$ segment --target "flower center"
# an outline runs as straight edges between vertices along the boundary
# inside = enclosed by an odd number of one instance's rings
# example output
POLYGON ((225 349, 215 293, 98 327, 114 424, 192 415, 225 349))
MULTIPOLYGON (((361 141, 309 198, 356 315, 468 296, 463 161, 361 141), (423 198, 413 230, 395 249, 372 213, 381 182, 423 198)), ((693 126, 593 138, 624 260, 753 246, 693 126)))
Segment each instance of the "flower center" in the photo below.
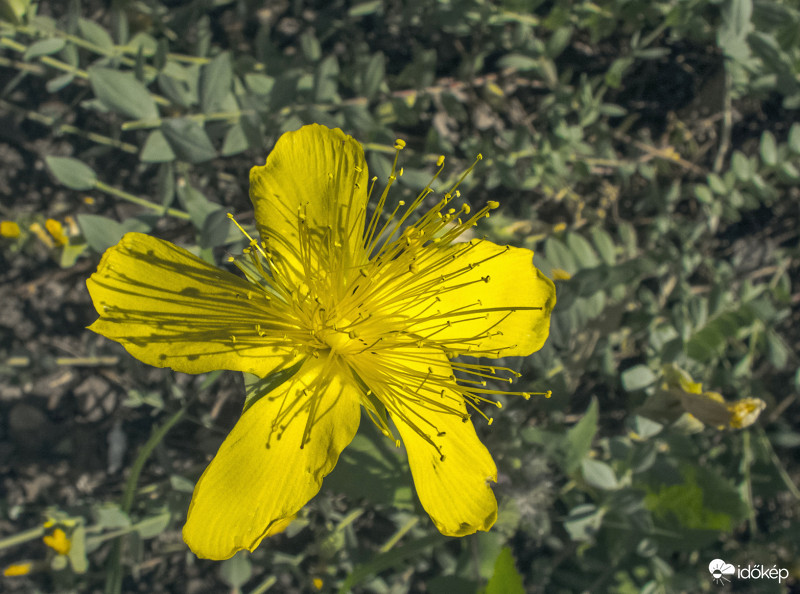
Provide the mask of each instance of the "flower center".
POLYGON ((331 350, 334 354, 345 355, 356 351, 359 347, 358 342, 351 337, 351 332, 345 331, 339 328, 346 328, 350 323, 346 320, 339 320, 338 324, 329 327, 323 328, 319 335, 321 339, 331 350))

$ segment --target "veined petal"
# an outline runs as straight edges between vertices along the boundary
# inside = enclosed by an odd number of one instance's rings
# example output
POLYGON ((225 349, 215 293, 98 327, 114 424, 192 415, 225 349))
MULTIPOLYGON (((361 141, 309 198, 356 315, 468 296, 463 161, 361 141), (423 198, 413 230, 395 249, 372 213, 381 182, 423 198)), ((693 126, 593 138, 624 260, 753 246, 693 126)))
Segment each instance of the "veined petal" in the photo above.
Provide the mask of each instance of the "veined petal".
POLYGON ((362 146, 340 130, 313 124, 280 136, 265 165, 252 168, 250 175, 250 193, 260 234, 273 260, 273 270, 277 278, 294 286, 328 276, 332 278, 354 275, 363 255, 363 240, 368 174, 362 146))
POLYGON ((532 264, 533 251, 509 246, 500 246, 484 239, 439 248, 435 244, 416 249, 412 246, 378 273, 387 278, 376 283, 380 288, 378 298, 384 313, 404 320, 405 331, 431 341, 447 350, 475 356, 526 356, 541 348, 549 333, 550 315, 556 301, 554 284, 532 264))
POLYGON ((340 453, 351 441, 360 422, 359 391, 350 377, 337 367, 333 358, 310 358, 296 376, 282 385, 273 393, 261 398, 243 414, 196 485, 183 534, 185 542, 200 557, 220 560, 228 558, 241 549, 254 550, 265 536, 281 531, 292 517, 319 491, 323 477, 333 469, 340 453))
POLYGON ((489 452, 480 441, 468 416, 463 396, 458 393, 451 366, 443 352, 430 349, 399 348, 362 355, 353 363, 357 373, 386 408, 400 434, 408 454, 409 463, 419 500, 441 533, 450 536, 460 536, 488 530, 497 518, 497 503, 489 484, 497 482, 497 470, 489 452))
POLYGON ((189 373, 199 373, 220 369, 243 371, 262 376, 296 362, 299 356, 292 353, 292 345, 282 339, 282 327, 288 323, 258 287, 234 275, 210 265, 189 252, 170 243, 141 233, 127 233, 118 244, 105 252, 96 272, 86 282, 100 319, 90 326, 91 330, 122 344, 131 355, 148 364, 189 373))

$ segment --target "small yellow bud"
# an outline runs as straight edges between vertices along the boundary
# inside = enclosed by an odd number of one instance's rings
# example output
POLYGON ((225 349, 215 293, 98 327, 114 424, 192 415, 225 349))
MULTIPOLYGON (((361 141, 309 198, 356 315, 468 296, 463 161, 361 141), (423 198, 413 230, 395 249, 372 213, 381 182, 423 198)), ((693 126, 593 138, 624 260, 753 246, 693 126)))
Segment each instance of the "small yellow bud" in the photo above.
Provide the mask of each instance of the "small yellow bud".
POLYGON ((31 572, 33 564, 30 562, 25 562, 9 565, 4 569, 3 574, 6 577, 15 577, 27 575, 31 572))

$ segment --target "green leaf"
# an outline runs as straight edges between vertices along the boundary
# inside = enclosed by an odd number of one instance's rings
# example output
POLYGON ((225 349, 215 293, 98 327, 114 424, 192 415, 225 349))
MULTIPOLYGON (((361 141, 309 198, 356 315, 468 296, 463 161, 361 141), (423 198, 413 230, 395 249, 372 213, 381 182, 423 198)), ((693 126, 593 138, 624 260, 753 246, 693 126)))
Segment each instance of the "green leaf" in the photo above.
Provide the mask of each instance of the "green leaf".
POLYGON ((130 231, 146 232, 150 230, 150 225, 136 217, 127 219, 123 224, 112 219, 98 215, 86 214, 77 214, 78 224, 87 243, 96 252, 101 253, 118 242, 124 234, 130 231))
POLYGON ((596 399, 593 399, 588 409, 580 421, 567 432, 565 446, 567 450, 565 453, 565 470, 570 473, 577 469, 590 449, 595 435, 598 429, 598 403, 596 399))
POLYGON ((594 250, 586 239, 577 233, 569 233, 566 238, 568 247, 576 259, 580 269, 594 268, 600 264, 598 257, 594 250))
POLYGON ((158 109, 154 100, 145 86, 136 78, 132 72, 122 72, 114 69, 99 67, 90 67, 88 71, 90 84, 95 94, 100 101, 111 110, 134 119, 157 119, 159 115, 158 109))
POLYGON ((697 361, 706 362, 715 356, 721 355, 726 346, 728 340, 736 336, 738 332, 750 326, 755 318, 755 313, 749 305, 745 304, 735 310, 721 313, 713 318, 690 337, 686 344, 686 354, 697 361))
POLYGON ((791 151, 796 154, 800 154, 800 123, 795 122, 791 126, 788 137, 788 145, 791 151))
POLYGON ((230 53, 226 51, 220 54, 203 67, 200 82, 200 104, 204 113, 212 113, 220 110, 224 100, 231 91, 233 75, 230 53))
POLYGON ((605 76, 606 83, 613 88, 618 88, 621 86, 623 77, 628 68, 634 63, 634 59, 629 57, 622 57, 624 58, 619 58, 613 61, 605 76))
POLYGON ((88 569, 88 560, 86 554, 86 529, 81 521, 71 533, 70 538, 71 544, 70 549, 67 555, 73 571, 78 574, 84 574, 88 569))
POLYGON ((165 120, 162 125, 162 131, 179 159, 195 164, 210 160, 216 157, 216 151, 202 125, 192 120, 184 118, 165 120))
POLYGON ((494 568, 494 572, 485 589, 483 594, 525 594, 525 590, 522 577, 516 568, 512 552, 510 547, 504 547, 500 552, 495 562, 494 568))
POLYGON ((262 99, 270 95, 275 83, 275 78, 258 73, 249 73, 245 75, 245 85, 250 92, 262 99))
POLYGON ((31 0, 0 0, 0 19, 16 24, 21 22, 22 18, 28 10, 31 0))
POLYGON ((144 519, 136 523, 133 527, 142 539, 154 538, 164 532, 168 527, 171 519, 171 515, 169 511, 162 511, 162 512, 144 519))
POLYGON ((241 152, 249 148, 249 140, 241 123, 237 122, 229 128, 226 134, 221 151, 222 156, 230 156, 241 152))
POLYGON ((549 237, 546 241, 544 250, 546 258, 553 266, 567 271, 568 273, 573 274, 580 268, 571 250, 559 239, 554 237, 549 237))
POLYGON ((633 391, 642 389, 651 385, 656 381, 657 377, 650 368, 645 365, 637 365, 622 372, 621 376, 621 380, 623 387, 626 391, 633 391))
POLYGON ((104 50, 110 54, 114 48, 114 43, 109 33, 104 28, 93 21, 81 17, 78 22, 78 26, 81 36, 86 40, 104 50))
POLYGON ((571 539, 579 542, 592 540, 602 524, 603 517, 605 513, 604 509, 598 507, 593 504, 581 504, 571 509, 564 523, 564 526, 571 539))
POLYGON ((320 43, 314 35, 311 29, 308 29, 300 35, 300 44, 303 54, 308 61, 312 63, 317 62, 320 58, 322 54, 320 43))
MULTIPOLYGON (((707 177, 708 186, 715 194, 720 195, 725 195, 728 191, 728 187, 720 176, 714 173, 709 173, 707 177)), ((700 198, 698 195, 698 199, 700 198)))
POLYGON ((610 235, 605 230, 600 227, 593 227, 591 232, 593 242, 600 256, 605 263, 609 265, 615 264, 616 260, 616 249, 613 241, 610 235))
POLYGON ((704 204, 710 204, 714 202, 714 197, 711 191, 708 186, 701 184, 695 184, 693 190, 694 188, 694 194, 698 201, 704 204))
POLYGON ((46 88, 49 93, 55 93, 70 84, 75 77, 75 73, 69 72, 51 79, 45 84, 46 88))
POLYGON ((161 163, 174 161, 176 156, 161 130, 157 129, 150 132, 147 138, 140 154, 140 161, 147 163, 161 163))
POLYGON ((581 467, 583 478, 589 485, 602 490, 615 490, 619 488, 619 483, 613 470, 609 465, 601 461, 586 457, 582 462, 581 467))
POLYGON ((231 241, 235 241, 241 237, 237 229, 231 240, 231 231, 235 229, 223 208, 218 208, 209 214, 206 218, 200 231, 198 239, 198 244, 203 248, 212 248, 222 245, 231 241))
POLYGON ((58 37, 51 37, 36 42, 30 46, 23 55, 24 59, 28 60, 45 55, 49 55, 57 52, 64 48, 66 42, 64 38, 58 37))
POLYGON ((383 4, 383 0, 368 0, 368 1, 359 3, 352 6, 348 9, 348 15, 351 17, 360 17, 375 13, 381 10, 383 4))
POLYGON ((411 541, 401 546, 395 547, 388 551, 375 556, 365 564, 355 566, 352 571, 344 581, 339 590, 339 594, 344 594, 351 591, 353 587, 368 578, 402 563, 427 551, 430 547, 438 546, 447 541, 445 537, 437 533, 433 533, 411 541))
POLYGON ((74 190, 89 190, 94 188, 97 181, 96 173, 89 166, 74 158, 64 157, 47 156, 45 159, 46 163, 50 170, 60 183, 74 190))
POLYGON ((776 166, 778 157, 776 141, 774 135, 768 130, 763 132, 760 143, 760 153, 762 161, 769 166, 776 166))
POLYGON ((368 63, 364 75, 362 92, 366 98, 371 99, 378 93, 385 77, 385 56, 381 51, 373 54, 368 63))
POLYGON ((196 229, 202 230, 207 218, 213 213, 222 209, 220 205, 212 202, 207 199, 204 194, 185 182, 185 180, 180 180, 177 187, 177 194, 180 202, 190 216, 192 222, 196 229))
POLYGON ((314 81, 314 93, 315 101, 322 103, 335 102, 337 98, 339 66, 335 56, 329 56, 320 62, 315 74, 314 81))
POLYGON ((236 591, 252 577, 252 564, 250 560, 250 553, 246 551, 238 551, 232 558, 222 561, 219 567, 219 572, 221 580, 223 581, 236 591))
POLYGON ((520 71, 529 71, 538 69, 540 65, 540 60, 526 55, 521 54, 511 53, 501 57, 498 64, 501 68, 511 68, 520 71))

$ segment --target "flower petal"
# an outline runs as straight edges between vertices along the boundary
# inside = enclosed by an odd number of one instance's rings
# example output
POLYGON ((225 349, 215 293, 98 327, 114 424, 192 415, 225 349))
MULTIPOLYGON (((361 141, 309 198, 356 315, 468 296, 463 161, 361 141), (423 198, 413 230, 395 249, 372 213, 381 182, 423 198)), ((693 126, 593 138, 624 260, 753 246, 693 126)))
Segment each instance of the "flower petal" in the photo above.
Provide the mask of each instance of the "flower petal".
POLYGON ((340 453, 351 441, 358 427, 360 418, 359 391, 355 384, 328 359, 312 359, 307 361, 295 377, 270 394, 262 398, 243 414, 196 485, 183 533, 184 539, 194 553, 200 557, 220 560, 228 558, 241 549, 254 550, 265 536, 281 531, 291 518, 319 491, 323 477, 333 469, 340 453), (313 417, 308 441, 302 446, 310 413, 313 417))
POLYGON ((409 251, 386 266, 386 275, 396 274, 397 278, 387 282, 381 292, 392 297, 384 299, 388 306, 396 309, 396 315, 406 319, 405 331, 430 340, 447 350, 475 356, 526 356, 541 348, 549 333, 550 315, 556 301, 554 284, 532 264, 533 251, 509 246, 501 246, 485 240, 474 240, 468 243, 456 244, 443 248, 432 245, 409 251), (397 274, 398 265, 403 266, 403 273, 397 274), (403 258, 409 259, 411 263, 404 266, 403 258))
POLYGON ((265 165, 252 168, 250 175, 250 193, 260 234, 273 258, 276 276, 296 285, 326 275, 352 274, 363 256, 363 240, 368 174, 362 146, 340 130, 314 124, 282 135, 269 155, 265 165), (326 264, 324 271, 320 267, 320 261, 326 264))
POLYGON ((273 335, 260 336, 256 324, 261 323, 260 334, 266 334, 280 317, 261 290, 256 286, 234 275, 210 265, 187 251, 168 242, 139 233, 127 233, 117 245, 106 251, 95 273, 86 282, 99 317, 90 329, 123 345, 131 355, 146 363, 189 373, 199 373, 220 369, 243 371, 262 376, 296 362, 297 357, 275 329, 273 335))
POLYGON ((489 483, 497 482, 497 470, 489 452, 479 439, 467 412, 463 396, 456 392, 457 386, 452 380, 452 367, 443 352, 430 349, 397 348, 391 351, 378 351, 371 355, 371 362, 366 354, 353 362, 356 372, 386 408, 399 432, 408 454, 409 463, 419 500, 441 533, 450 536, 461 536, 490 529, 497 517, 497 503, 489 483))

